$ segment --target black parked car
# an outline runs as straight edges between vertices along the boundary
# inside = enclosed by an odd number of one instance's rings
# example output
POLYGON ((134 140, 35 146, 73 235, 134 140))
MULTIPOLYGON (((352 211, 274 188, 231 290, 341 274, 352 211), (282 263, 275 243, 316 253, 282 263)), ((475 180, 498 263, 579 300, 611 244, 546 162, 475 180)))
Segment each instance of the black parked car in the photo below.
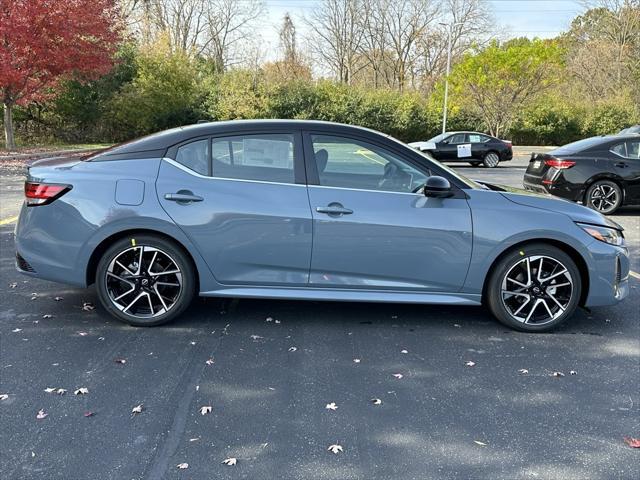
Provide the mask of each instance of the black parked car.
POLYGON ((611 214, 623 205, 640 204, 640 137, 636 134, 594 137, 574 142, 544 154, 532 153, 524 178, 524 188, 538 192, 547 192, 573 201, 580 202, 604 214, 611 214))
POLYGON ((490 168, 496 167, 500 161, 507 161, 513 158, 512 143, 478 132, 446 132, 426 141, 408 143, 414 148, 429 153, 438 160, 448 162, 452 161, 461 162, 468 162, 475 167, 481 164, 490 168))

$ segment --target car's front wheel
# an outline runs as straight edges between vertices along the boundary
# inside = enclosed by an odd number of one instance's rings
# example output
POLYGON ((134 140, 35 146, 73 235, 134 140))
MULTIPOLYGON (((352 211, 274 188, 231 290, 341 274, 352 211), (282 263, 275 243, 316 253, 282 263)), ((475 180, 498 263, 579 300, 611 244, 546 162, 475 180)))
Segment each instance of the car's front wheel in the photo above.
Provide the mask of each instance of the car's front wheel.
POLYGON ((509 327, 525 332, 543 332, 551 330, 573 315, 578 305, 582 289, 580 273, 575 263, 570 256, 556 247, 545 244, 532 244, 510 251, 499 260, 492 271, 486 291, 486 300, 489 308, 498 320, 509 327))
POLYGON ((195 270, 190 260, 184 252, 172 242, 158 236, 148 235, 141 235, 121 239, 109 247, 98 264, 96 275, 96 286, 99 299, 103 307, 116 318, 134 326, 154 326, 166 323, 174 319, 188 307, 195 293, 195 270))
POLYGON ((612 214, 619 208, 622 203, 623 194, 621 188, 615 182, 608 180, 599 180, 592 184, 588 189, 586 193, 586 202, 589 207, 598 211, 603 214, 612 214))

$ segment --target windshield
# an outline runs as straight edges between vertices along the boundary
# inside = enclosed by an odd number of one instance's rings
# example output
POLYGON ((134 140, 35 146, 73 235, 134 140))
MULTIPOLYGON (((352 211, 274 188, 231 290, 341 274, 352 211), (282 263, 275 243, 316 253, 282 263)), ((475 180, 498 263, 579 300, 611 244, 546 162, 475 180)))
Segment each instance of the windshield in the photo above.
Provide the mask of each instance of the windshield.
POLYGON ((442 133, 444 134, 440 134, 426 141, 436 143, 441 141, 449 134, 447 133, 442 133))

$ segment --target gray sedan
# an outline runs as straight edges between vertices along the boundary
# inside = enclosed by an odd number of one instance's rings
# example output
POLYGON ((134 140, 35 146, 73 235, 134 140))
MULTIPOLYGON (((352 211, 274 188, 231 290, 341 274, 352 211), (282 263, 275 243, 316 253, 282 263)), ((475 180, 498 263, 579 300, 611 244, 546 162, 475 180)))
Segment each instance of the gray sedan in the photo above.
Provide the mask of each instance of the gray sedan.
POLYGON ((593 307, 617 303, 628 295, 629 258, 621 227, 593 210, 549 197, 475 183, 403 143, 372 130, 327 122, 267 120, 207 123, 168 130, 108 149, 86 158, 57 158, 35 162, 29 169, 25 189, 25 200, 16 229, 17 267, 24 274, 83 287, 94 283, 103 308, 120 320, 139 326, 161 325, 183 313, 196 293, 202 296, 486 305, 499 321, 515 329, 533 332, 547 331, 570 317, 579 305, 593 307))

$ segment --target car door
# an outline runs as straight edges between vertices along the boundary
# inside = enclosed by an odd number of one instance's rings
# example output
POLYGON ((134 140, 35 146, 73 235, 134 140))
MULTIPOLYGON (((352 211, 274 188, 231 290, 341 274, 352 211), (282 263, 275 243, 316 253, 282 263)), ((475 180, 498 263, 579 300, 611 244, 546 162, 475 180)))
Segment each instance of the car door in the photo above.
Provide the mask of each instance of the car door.
POLYGON ((438 144, 438 150, 440 155, 437 159, 445 161, 454 161, 459 159, 458 146, 466 143, 465 134, 463 133, 455 133, 443 140, 438 144))
POLYGON ((483 159, 488 151, 488 147, 487 142, 491 139, 484 135, 479 134, 475 133, 466 134, 467 139, 466 140, 471 146, 471 156, 476 159, 483 159))
POLYGON ((306 190, 300 133, 290 132, 256 132, 196 139, 171 148, 161 163, 156 185, 159 201, 164 209, 193 242, 210 267, 217 281, 223 284, 291 285, 306 285, 308 281, 312 236, 312 220, 306 190))
POLYGON ((631 203, 635 204, 640 203, 640 139, 636 140, 629 140, 620 143, 613 146, 610 151, 613 155, 612 166, 613 172, 624 180, 625 184, 625 203, 631 203))
POLYGON ((308 191, 314 227, 310 285, 318 287, 439 291, 454 292, 462 288, 470 261, 472 242, 472 223, 470 210, 464 194, 460 189, 455 197, 444 199, 427 198, 422 193, 412 193, 427 179, 428 171, 399 152, 364 139, 318 133, 306 133, 305 138, 305 157, 309 182, 308 191))

